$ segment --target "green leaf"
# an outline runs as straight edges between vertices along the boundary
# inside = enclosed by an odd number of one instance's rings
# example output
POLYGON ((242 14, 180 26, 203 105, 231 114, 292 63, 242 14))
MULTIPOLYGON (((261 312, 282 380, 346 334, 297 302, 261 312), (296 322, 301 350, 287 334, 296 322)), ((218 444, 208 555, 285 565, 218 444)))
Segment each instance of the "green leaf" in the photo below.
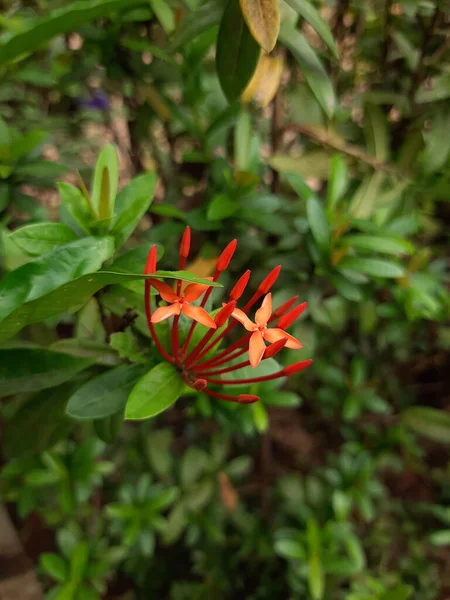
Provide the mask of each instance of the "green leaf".
POLYGON ((430 535, 429 539, 432 544, 438 546, 450 546, 450 529, 446 529, 448 530, 443 530, 435 532, 434 533, 430 535))
POLYGON ((387 120, 382 110, 376 104, 367 103, 365 107, 365 121, 364 125, 367 143, 368 152, 374 156, 379 162, 386 162, 389 157, 389 142, 387 120))
POLYGON ((22 55, 26 55, 38 50, 40 46, 55 36, 75 31, 84 25, 100 17, 107 16, 116 11, 140 3, 140 0, 81 0, 54 11, 47 17, 34 22, 29 29, 14 36, 0 47, 0 64, 16 59, 22 55))
POLYGON ((397 237, 380 235, 358 234, 352 234, 341 237, 341 244, 346 247, 352 247, 358 250, 371 252, 375 251, 380 253, 397 255, 398 254, 412 254, 415 250, 414 245, 406 240, 397 237))
POLYGON ((277 406, 293 408, 300 406, 302 401, 300 397, 296 393, 288 391, 283 391, 276 390, 266 393, 262 397, 262 401, 266 404, 273 406, 277 406))
POLYGON ((250 166, 252 133, 251 118, 249 112, 242 107, 238 115, 234 133, 234 160, 236 173, 248 171, 250 166))
POLYGON ((146 374, 135 386, 130 395, 126 406, 125 417, 128 419, 143 419, 155 416, 170 407, 179 397, 184 386, 182 379, 175 367, 168 363, 160 363, 146 374))
POLYGON ((202 3, 198 10, 188 12, 187 16, 183 19, 172 40, 172 49, 174 52, 182 48, 188 43, 205 31, 219 23, 224 11, 224 1, 212 0, 208 2, 202 3))
POLYGON ((269 54, 275 46, 278 36, 280 28, 280 14, 278 4, 278 0, 240 0, 241 11, 247 25, 253 37, 264 50, 269 54))
POLYGON ((345 162, 340 155, 336 154, 332 157, 330 164, 330 171, 327 195, 327 211, 330 215, 335 209, 339 201, 343 196, 347 188, 349 182, 347 166, 345 162))
POLYGON ((231 216, 237 211, 239 207, 239 203, 225 194, 216 194, 213 198, 207 209, 207 216, 208 220, 213 221, 217 221, 222 220, 231 216))
POLYGON ((78 239, 76 235, 69 227, 61 223, 39 223, 27 225, 10 233, 10 238, 23 250, 29 254, 34 255, 42 255, 52 250, 56 247, 78 239))
POLYGON ((275 549, 276 553, 284 558, 299 561, 304 561, 306 557, 305 551, 303 547, 298 541, 289 539, 280 539, 275 542, 275 549))
POLYGON ((124 419, 122 411, 117 413, 109 416, 102 419, 98 419, 93 422, 95 432, 100 439, 106 443, 109 444, 113 443, 117 438, 120 432, 124 419))
POLYGON ((141 219, 148 209, 153 199, 156 183, 156 174, 152 172, 140 176, 134 179, 120 191, 117 197, 115 205, 115 214, 112 222, 111 233, 115 237, 116 249, 120 249, 133 232, 141 219))
POLYGON ((279 39, 292 53, 298 63, 303 74, 307 82, 327 116, 332 117, 335 107, 335 97, 333 87, 326 71, 316 53, 307 42, 304 36, 289 23, 286 22, 281 25, 279 39))
POLYGON ((130 331, 118 332, 111 335, 110 340, 110 346, 116 350, 121 358, 129 359, 134 362, 144 362, 145 360, 138 343, 136 339, 130 331))
POLYGON ((316 552, 310 555, 308 562, 308 584, 311 595, 314 600, 322 600, 324 593, 324 585, 325 585, 323 568, 321 562, 320 557, 316 552))
POLYGON ((193 446, 188 448, 181 460, 180 465, 180 479, 182 486, 188 489, 197 481, 198 481, 208 466, 208 455, 200 448, 193 446))
POLYGON ((288 154, 275 154, 268 159, 268 163, 274 170, 287 175, 299 175, 303 177, 315 177, 324 180, 328 178, 330 163, 330 157, 328 153, 320 150, 318 151, 313 150, 299 156, 288 154))
POLYGON ((57 182, 57 186, 61 197, 60 215, 64 217, 64 211, 66 211, 72 220, 82 233, 89 235, 90 231, 89 229, 94 217, 89 203, 87 199, 84 195, 81 190, 68 183, 62 182, 57 182))
POLYGON ((104 261, 111 257, 114 251, 113 238, 95 238, 91 237, 78 240, 56 248, 34 261, 30 262, 7 274, 0 284, 0 321, 22 305, 42 297, 65 284, 86 274, 99 269, 104 261))
POLYGON ((76 391, 69 400, 67 407, 67 414, 76 419, 100 419, 114 414, 123 410, 127 401, 131 391, 145 371, 143 365, 122 365, 90 380, 76 391))
MULTIPOLYGON (((72 281, 45 295, 33 301, 24 304, 12 312, 0 324, 0 342, 9 338, 27 325, 40 322, 52 316, 57 315, 69 310, 76 311, 84 304, 99 290, 108 285, 121 284, 135 280, 144 279, 149 277, 141 274, 100 271, 100 272, 88 274, 72 281)), ((221 284, 200 278, 183 271, 179 272, 157 271, 150 277, 176 279, 180 278, 191 283, 200 283, 221 288, 221 284)), ((0 285, 0 300, 2 295, 2 285, 0 285)))
POLYGON ((78 380, 75 380, 49 390, 45 390, 35 395, 21 406, 9 421, 4 435, 3 444, 4 453, 9 457, 19 458, 31 454, 39 454, 50 448, 66 435, 72 426, 70 421, 65 414, 66 405, 69 398, 79 384, 78 380))
POLYGON ((225 95, 230 103, 238 99, 248 84, 256 68, 261 51, 259 45, 252 36, 242 16, 238 0, 230 0, 222 18, 218 35, 216 51, 216 68, 220 84, 225 95))
POLYGON ((114 214, 114 208, 119 177, 119 170, 118 157, 116 149, 113 144, 107 144, 101 152, 96 164, 91 190, 92 195, 91 202, 96 215, 99 220, 104 220, 112 218, 114 214))
POLYGON ((81 358, 47 350, 43 348, 11 348, 7 349, 0 349, 0 397, 11 395, 21 392, 35 391, 59 385, 94 363, 91 359, 81 358))
POLYGON ((164 0, 149 0, 150 5, 155 14, 164 30, 167 35, 173 32, 175 25, 175 19, 173 10, 169 4, 164 0))
POLYGON ((345 257, 339 264, 339 268, 352 270, 370 276, 388 278, 398 278, 405 275, 404 267, 394 262, 386 260, 373 258, 345 257))
POLYGON ((362 290, 360 288, 357 284, 349 280, 344 274, 334 271, 328 275, 329 280, 336 289, 339 294, 345 298, 349 300, 358 302, 362 300, 363 296, 362 290))
POLYGON ((314 239, 321 250, 325 250, 329 249, 331 236, 328 222, 322 205, 319 199, 315 196, 311 196, 307 201, 306 209, 308 222, 314 239))
POLYGON ((446 444, 450 444, 450 414, 442 410, 427 407, 418 406, 408 408, 401 413, 401 421, 417 433, 434 441, 446 444))
POLYGON ((338 51, 331 32, 327 24, 322 18, 317 10, 309 0, 286 0, 287 3, 311 25, 316 31, 332 52, 335 57, 338 58, 338 51))
POLYGON ((71 580, 78 583, 82 581, 86 570, 88 565, 89 552, 89 548, 87 543, 83 541, 78 543, 74 549, 71 555, 70 560, 70 566, 71 580))
MULTIPOLYGON (((137 273, 141 271, 146 263, 150 247, 152 247, 147 243, 135 247, 131 249, 114 259, 114 261, 110 267, 110 271, 118 272, 137 273)), ((157 260, 159 261, 164 254, 164 247, 160 244, 156 244, 157 248, 157 260)))
POLYGON ((68 572, 67 564, 61 556, 51 553, 43 553, 40 557, 40 564, 42 569, 54 579, 60 582, 65 582, 68 572))
POLYGON ((446 74, 435 77, 431 80, 431 86, 428 79, 424 82, 416 92, 414 100, 418 103, 428 103, 446 99, 450 97, 450 74, 446 74))
POLYGON ((262 402, 257 402, 251 406, 252 413, 253 419, 256 429, 260 433, 264 433, 267 429, 269 425, 269 419, 267 411, 262 402))

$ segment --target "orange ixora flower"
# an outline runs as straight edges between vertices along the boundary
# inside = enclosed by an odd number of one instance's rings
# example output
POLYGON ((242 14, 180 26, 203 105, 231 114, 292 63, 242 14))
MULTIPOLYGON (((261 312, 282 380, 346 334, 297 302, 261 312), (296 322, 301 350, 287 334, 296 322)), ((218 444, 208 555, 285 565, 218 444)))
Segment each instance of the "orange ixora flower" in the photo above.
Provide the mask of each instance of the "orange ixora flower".
POLYGON ((216 329, 216 325, 214 321, 207 311, 201 307, 193 306, 189 303, 195 302, 208 290, 210 286, 199 284, 191 284, 187 286, 182 295, 178 295, 171 289, 169 285, 157 280, 151 279, 151 285, 157 289, 162 299, 169 303, 169 306, 160 307, 152 314, 151 321, 154 323, 158 323, 173 316, 178 316, 182 313, 186 316, 209 328, 216 329))
MULTIPOLYGON (((242 393, 237 395, 224 393, 220 388, 255 384, 293 375, 308 367, 313 360, 304 360, 287 366, 272 374, 240 379, 226 379, 223 375, 240 370, 250 365, 255 368, 260 362, 273 357, 285 347, 295 349, 301 348, 301 343, 285 331, 305 310, 306 302, 295 306, 299 296, 294 296, 273 311, 270 290, 277 280, 281 267, 277 265, 261 282, 241 310, 235 307, 246 290, 251 274, 249 270, 243 273, 229 294, 229 298, 213 319, 204 308, 212 290, 212 286, 190 283, 182 293, 182 281, 177 279, 176 292, 168 285, 155 278, 146 278, 145 283, 145 305, 147 321, 152 338, 162 356, 176 367, 187 385, 214 398, 247 405, 259 400, 258 395, 242 393), (155 324, 169 319, 174 316, 171 327, 171 350, 167 350, 160 341, 155 324), (217 352, 217 347, 239 321, 247 331, 223 350, 217 352), (179 320, 181 313, 194 320, 183 342, 180 341, 179 320), (168 305, 152 309, 151 286, 155 288, 168 305), (201 339, 193 342, 192 336, 198 322, 209 328, 201 339), (262 306, 256 311, 254 323, 247 315, 248 311, 263 297, 262 306), (250 359, 239 362, 235 360, 247 353, 250 359), (276 320, 278 325, 272 329, 267 325, 276 320), (201 298, 200 307, 191 304, 201 298)), ((226 247, 218 259, 212 281, 216 282, 229 265, 237 246, 237 240, 233 240, 226 247)), ((190 230, 187 226, 181 242, 179 270, 184 270, 190 247, 190 230)), ((156 246, 152 246, 143 272, 149 276, 156 271, 156 246)))
POLYGON ((265 340, 271 343, 286 339, 284 346, 287 348, 296 349, 302 348, 302 344, 297 339, 280 328, 272 328, 270 330, 267 326, 272 314, 272 299, 271 292, 264 297, 260 308, 255 312, 255 322, 252 322, 248 316, 241 310, 236 308, 231 315, 242 324, 247 331, 253 332, 250 338, 249 345, 249 360, 252 367, 256 367, 261 361, 266 350, 265 340))

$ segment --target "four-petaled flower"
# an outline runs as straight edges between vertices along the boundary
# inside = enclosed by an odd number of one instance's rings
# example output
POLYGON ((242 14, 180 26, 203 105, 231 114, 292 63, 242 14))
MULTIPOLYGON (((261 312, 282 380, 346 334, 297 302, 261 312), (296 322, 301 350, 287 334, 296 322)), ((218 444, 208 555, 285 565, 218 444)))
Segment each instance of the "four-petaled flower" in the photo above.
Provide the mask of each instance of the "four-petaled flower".
POLYGON ((192 306, 191 303, 197 300, 208 290, 210 286, 199 284, 191 284, 186 287, 182 295, 177 295, 167 284, 155 279, 151 279, 151 285, 157 289, 160 295, 165 301, 169 303, 169 306, 160 307, 152 314, 151 321, 154 323, 158 323, 173 316, 177 316, 182 313, 186 316, 209 328, 216 329, 216 323, 203 307, 192 306))
POLYGON ((302 344, 297 339, 280 328, 273 328, 269 329, 267 326, 272 314, 272 301, 271 292, 264 297, 260 308, 255 312, 255 322, 252 322, 248 316, 240 309, 234 309, 232 316, 242 324, 248 332, 252 332, 249 343, 249 360, 252 367, 256 367, 261 361, 266 350, 265 340, 270 343, 273 343, 281 340, 286 339, 284 346, 287 348, 296 349, 302 348, 302 344))

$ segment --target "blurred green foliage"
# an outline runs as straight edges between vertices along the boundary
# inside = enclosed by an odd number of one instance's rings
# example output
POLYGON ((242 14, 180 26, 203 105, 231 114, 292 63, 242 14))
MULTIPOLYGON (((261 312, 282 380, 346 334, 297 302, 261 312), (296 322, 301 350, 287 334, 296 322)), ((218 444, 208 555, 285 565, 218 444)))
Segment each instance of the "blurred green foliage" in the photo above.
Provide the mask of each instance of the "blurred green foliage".
POLYGON ((126 597, 183 600, 302 598, 314 600, 434 600, 449 595, 450 496, 448 450, 450 444, 448 246, 450 175, 449 7, 439 0, 420 1, 218 0, 98 0, 9 2, 0 2, 0 380, 2 443, 1 498, 37 541, 33 557, 48 600, 79 600, 126 597), (192 258, 182 279, 198 282, 211 275, 219 252, 234 237, 240 242, 229 269, 211 295, 217 308, 241 273, 251 268, 251 291, 273 266, 283 265, 273 296, 276 307, 297 293, 310 308, 291 330, 305 348, 281 352, 269 371, 312 356, 314 364, 294 377, 242 387, 242 393, 258 394, 262 401, 247 407, 212 399, 187 387, 151 342, 145 318, 143 270, 150 246, 156 243, 161 278, 176 279, 179 239, 186 225, 192 227, 192 258), (145 417, 172 407, 151 420, 129 423, 123 416, 131 391, 144 380, 145 417), (169 391, 154 391, 163 378, 169 391), (50 548, 37 542, 49 536, 50 548))

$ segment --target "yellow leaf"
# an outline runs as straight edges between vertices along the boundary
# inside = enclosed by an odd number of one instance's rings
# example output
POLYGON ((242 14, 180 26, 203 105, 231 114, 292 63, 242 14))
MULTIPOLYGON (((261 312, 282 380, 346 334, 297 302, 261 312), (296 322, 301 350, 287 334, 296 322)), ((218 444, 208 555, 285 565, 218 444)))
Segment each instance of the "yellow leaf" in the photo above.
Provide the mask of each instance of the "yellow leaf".
POLYGON ((248 27, 253 37, 264 50, 268 53, 272 51, 276 43, 278 37, 280 26, 280 14, 278 4, 278 0, 240 0, 241 11, 248 27))
POLYGON ((283 67, 283 60, 279 57, 270 57, 263 54, 261 56, 255 72, 241 98, 242 102, 247 103, 253 100, 265 108, 271 102, 275 95, 280 84, 283 67))
MULTIPOLYGON (((186 266, 185 270, 199 277, 204 278, 208 277, 213 275, 218 257, 206 258, 199 256, 193 262, 186 266)), ((190 283, 188 282, 182 282, 182 291, 190 283)))

